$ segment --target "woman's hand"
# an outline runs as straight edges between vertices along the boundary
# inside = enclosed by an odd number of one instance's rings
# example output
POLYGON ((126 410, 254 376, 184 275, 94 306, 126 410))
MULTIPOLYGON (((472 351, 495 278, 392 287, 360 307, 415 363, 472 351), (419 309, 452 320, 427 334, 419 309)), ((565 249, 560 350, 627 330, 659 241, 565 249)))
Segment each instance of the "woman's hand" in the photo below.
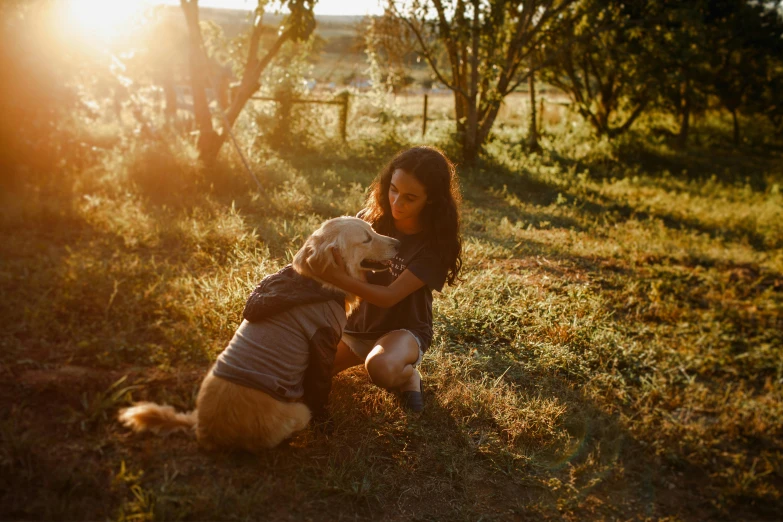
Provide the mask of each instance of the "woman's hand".
POLYGON ((393 306, 412 293, 426 284, 409 270, 405 270, 388 286, 376 285, 353 277, 347 273, 345 263, 337 248, 332 248, 331 253, 335 262, 324 267, 315 267, 311 265, 311 269, 315 276, 347 292, 360 297, 367 302, 382 308, 387 308, 393 306))
POLYGON ((331 250, 335 263, 337 267, 341 273, 347 273, 347 268, 338 248, 336 247, 332 247, 331 250))
POLYGON ((327 266, 325 275, 331 278, 331 280, 336 282, 350 276, 347 271, 346 265, 337 246, 330 249, 335 262, 334 265, 327 266))

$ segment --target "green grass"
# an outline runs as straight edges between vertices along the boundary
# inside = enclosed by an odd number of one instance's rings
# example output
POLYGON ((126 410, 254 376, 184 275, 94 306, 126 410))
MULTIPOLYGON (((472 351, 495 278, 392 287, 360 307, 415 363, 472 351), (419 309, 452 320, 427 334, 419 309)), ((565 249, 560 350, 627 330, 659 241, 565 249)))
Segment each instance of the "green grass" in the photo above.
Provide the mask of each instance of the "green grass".
MULTIPOLYGON (((152 400, 190 409, 204 372, 234 333, 246 297, 257 281, 285 264, 310 232, 325 218, 357 212, 372 176, 402 145, 422 142, 414 107, 399 106, 392 132, 382 134, 368 101, 353 106, 349 143, 339 143, 331 112, 304 114, 323 129, 295 150, 275 151, 256 141, 248 118, 237 127, 264 188, 259 193, 229 148, 213 172, 197 169, 191 144, 173 136, 160 146, 111 137, 111 128, 96 127, 105 144, 77 166, 66 162, 57 176, 28 177, 4 193, 0 247, 1 331, 0 496, 2 518, 159 520, 330 519, 504 520, 521 519, 777 519, 783 490, 783 198, 780 148, 772 144, 728 150, 729 121, 713 116, 695 124, 699 140, 689 152, 675 152, 645 128, 613 144, 590 139, 586 129, 562 109, 545 119, 544 154, 528 156, 520 146, 525 106, 510 104, 481 165, 461 169, 464 197, 465 281, 435 298, 435 341, 423 361, 428 406, 422 418, 407 417, 388 393, 373 386, 361 368, 337 376, 332 397, 333 425, 328 432, 306 429, 287 445, 259 456, 200 453, 192 436, 137 436, 116 423, 116 410, 131 400, 152 400)), ((449 145, 445 108, 426 141, 449 145)))

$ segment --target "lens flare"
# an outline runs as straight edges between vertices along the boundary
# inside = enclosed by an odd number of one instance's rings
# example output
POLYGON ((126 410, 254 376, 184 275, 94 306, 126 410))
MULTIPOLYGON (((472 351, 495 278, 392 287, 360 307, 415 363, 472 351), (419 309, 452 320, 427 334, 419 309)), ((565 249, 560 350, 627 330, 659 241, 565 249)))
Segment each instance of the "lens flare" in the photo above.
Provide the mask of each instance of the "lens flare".
POLYGON ((132 27, 133 23, 139 16, 147 2, 136 0, 66 0, 62 6, 63 22, 69 31, 85 41, 107 44, 132 27))

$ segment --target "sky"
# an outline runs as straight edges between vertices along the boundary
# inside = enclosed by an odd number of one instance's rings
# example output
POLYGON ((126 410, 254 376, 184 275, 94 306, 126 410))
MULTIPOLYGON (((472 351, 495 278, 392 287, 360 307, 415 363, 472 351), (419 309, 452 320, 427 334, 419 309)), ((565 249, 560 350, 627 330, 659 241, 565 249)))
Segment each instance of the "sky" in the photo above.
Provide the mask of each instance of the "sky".
MULTIPOLYGON (((318 0, 313 11, 318 15, 379 15, 384 13, 379 0, 318 0)), ((221 7, 225 8, 251 10, 254 9, 257 4, 256 0, 199 0, 199 5, 205 7, 221 7)), ((163 0, 159 3, 174 4, 178 4, 179 0, 163 0)))
MULTIPOLYGON (((112 41, 132 17, 138 17, 144 7, 153 4, 179 5, 179 0, 60 0, 57 4, 56 16, 61 17, 65 23, 60 24, 74 37, 82 40, 86 39, 106 43, 112 41)), ((381 0, 317 0, 314 13, 322 15, 362 16, 382 14, 381 0)), ((257 0, 199 0, 199 7, 214 7, 245 10, 253 10, 257 4, 257 0)))

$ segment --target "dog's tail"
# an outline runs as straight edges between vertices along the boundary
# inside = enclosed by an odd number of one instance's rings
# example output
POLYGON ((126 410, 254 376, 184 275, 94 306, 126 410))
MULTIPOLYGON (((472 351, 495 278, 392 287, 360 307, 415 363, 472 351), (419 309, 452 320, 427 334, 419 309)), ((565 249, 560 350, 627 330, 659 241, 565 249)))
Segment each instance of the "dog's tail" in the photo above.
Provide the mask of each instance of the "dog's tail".
POLYGON ((197 410, 186 413, 177 413, 172 406, 160 405, 149 402, 139 402, 128 408, 122 409, 119 413, 119 420, 126 426, 137 432, 150 431, 157 433, 168 433, 173 431, 195 429, 197 422, 197 410))

